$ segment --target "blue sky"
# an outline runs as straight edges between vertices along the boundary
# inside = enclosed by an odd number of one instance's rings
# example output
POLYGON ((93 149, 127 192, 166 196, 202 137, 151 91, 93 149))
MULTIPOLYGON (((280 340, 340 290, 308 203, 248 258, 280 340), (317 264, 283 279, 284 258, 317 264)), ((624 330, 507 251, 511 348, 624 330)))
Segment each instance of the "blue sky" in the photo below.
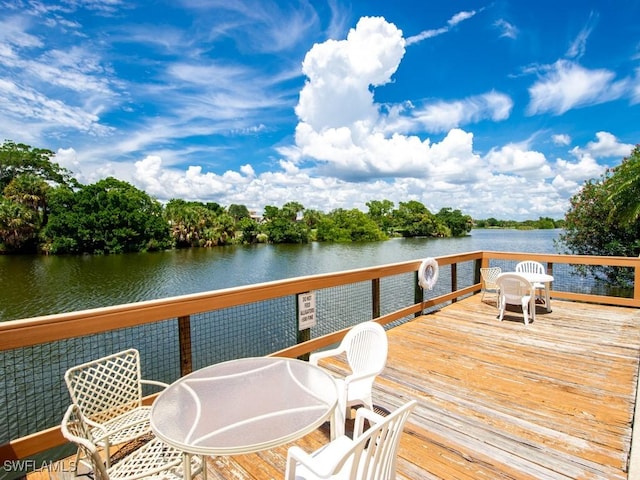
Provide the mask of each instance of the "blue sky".
POLYGON ((111 176, 127 181, 163 202, 172 198, 242 204, 255 210, 292 201, 326 212, 338 208, 367 210, 369 200, 420 201, 434 213, 447 206, 477 218, 522 219, 563 218, 571 197, 587 179, 599 177, 607 167, 617 165, 640 141, 640 3, 636 1, 405 1, 239 1, 219 0, 131 1, 109 0, 0 1, 0 134, 5 139, 55 151, 55 161, 72 171, 83 184, 111 176))

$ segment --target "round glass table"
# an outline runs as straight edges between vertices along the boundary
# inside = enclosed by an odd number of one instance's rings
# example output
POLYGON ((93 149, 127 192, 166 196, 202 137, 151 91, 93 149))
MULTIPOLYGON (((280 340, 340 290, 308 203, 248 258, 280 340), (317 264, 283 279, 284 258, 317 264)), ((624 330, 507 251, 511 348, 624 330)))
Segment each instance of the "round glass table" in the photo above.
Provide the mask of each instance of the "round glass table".
POLYGON ((203 368, 177 380, 159 394, 153 404, 151 412, 151 427, 155 435, 170 445, 190 454, 213 455, 228 455, 254 452, 275 447, 302 437, 320 426, 337 412, 338 393, 336 383, 328 372, 306 362, 294 359, 275 357, 251 357, 220 363, 203 368))

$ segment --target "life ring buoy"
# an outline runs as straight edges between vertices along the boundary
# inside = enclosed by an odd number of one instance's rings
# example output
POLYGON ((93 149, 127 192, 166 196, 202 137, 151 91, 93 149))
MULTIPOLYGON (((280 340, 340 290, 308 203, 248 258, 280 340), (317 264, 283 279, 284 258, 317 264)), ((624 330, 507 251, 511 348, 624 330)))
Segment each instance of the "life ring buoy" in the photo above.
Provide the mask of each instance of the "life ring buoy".
POLYGON ((437 261, 433 258, 429 257, 424 260, 421 264, 418 271, 418 282, 421 288, 431 290, 435 285, 437 281, 439 273, 439 267, 437 261))

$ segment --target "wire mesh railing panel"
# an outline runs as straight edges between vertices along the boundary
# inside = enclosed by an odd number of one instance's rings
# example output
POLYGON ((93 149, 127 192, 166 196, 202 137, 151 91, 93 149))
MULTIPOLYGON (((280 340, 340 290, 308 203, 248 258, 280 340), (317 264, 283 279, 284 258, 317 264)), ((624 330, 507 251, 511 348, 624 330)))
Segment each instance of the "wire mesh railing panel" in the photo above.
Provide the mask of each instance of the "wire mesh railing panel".
POLYGON ((0 422, 0 443, 55 426, 59 424, 71 400, 63 378, 66 370, 74 366, 134 347, 140 351, 142 376, 149 379, 170 382, 179 376, 179 362, 165 359, 178 357, 175 320, 160 322, 27 347, 0 351, 0 374, 5 388, 0 389, 0 417, 5 418, 7 422, 0 422))
POLYGON ((388 314, 415 303, 415 273, 406 273, 383 278, 380 282, 380 314, 384 315, 388 314))
MULTIPOLYGON (((297 300, 295 295, 271 300, 251 303, 236 307, 207 312, 191 316, 191 332, 193 368, 196 369, 219 362, 245 357, 266 355, 295 345, 298 341, 298 329, 297 300)), ((352 284, 322 289, 315 292, 315 309, 316 325, 311 328, 311 338, 316 338, 354 325, 372 319, 371 282, 360 282, 352 284)))
POLYGON ((198 314, 191 317, 191 332, 193 355, 193 368, 197 369, 212 364, 237 358, 267 355, 295 344, 297 340, 297 322, 295 297, 284 297, 265 301, 250 303, 235 307, 198 314))
POLYGON ((316 326, 311 328, 311 338, 316 338, 340 330, 351 327, 357 324, 372 319, 372 292, 371 282, 359 282, 351 284, 322 289, 316 292, 316 326))

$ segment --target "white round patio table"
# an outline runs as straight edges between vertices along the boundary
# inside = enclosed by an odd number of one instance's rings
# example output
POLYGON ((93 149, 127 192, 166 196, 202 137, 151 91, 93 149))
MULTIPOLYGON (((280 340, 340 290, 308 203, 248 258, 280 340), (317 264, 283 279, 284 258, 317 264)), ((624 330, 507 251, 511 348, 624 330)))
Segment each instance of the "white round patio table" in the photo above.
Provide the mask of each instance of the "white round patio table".
POLYGON ((319 427, 333 415, 338 401, 337 386, 330 374, 318 367, 301 360, 277 357, 251 357, 219 363, 198 370, 177 380, 159 394, 152 406, 150 422, 154 434, 168 444, 190 454, 213 455, 228 455, 254 452, 275 447, 297 439, 319 427))
POLYGON ((550 283, 554 281, 554 276, 544 273, 522 272, 516 272, 517 274, 522 276, 526 278, 529 282, 534 283, 540 283, 545 285, 545 305, 547 312, 551 312, 550 297, 550 283))

